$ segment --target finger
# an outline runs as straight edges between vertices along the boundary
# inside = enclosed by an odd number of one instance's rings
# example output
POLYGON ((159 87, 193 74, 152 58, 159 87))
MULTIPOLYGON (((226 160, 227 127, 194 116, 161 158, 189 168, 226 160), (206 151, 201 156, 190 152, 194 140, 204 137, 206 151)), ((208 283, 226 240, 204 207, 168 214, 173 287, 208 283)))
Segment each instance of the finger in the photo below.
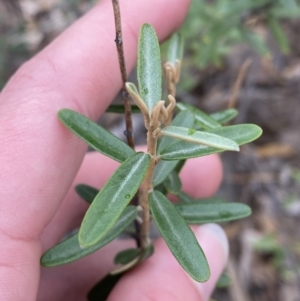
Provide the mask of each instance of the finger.
MULTIPOLYGON (((1 187, 1 211, 6 213, 0 219, 0 241, 1 247, 0 258, 5 258, 7 266, 1 261, 0 277, 2 281, 0 289, 0 300, 5 291, 4 300, 16 300, 16 296, 26 295, 28 300, 33 300, 36 294, 40 248, 38 238, 44 228, 53 216, 73 180, 87 147, 62 126, 56 117, 58 110, 64 107, 73 108, 95 119, 100 115, 120 85, 117 64, 111 61, 111 53, 115 53, 115 48, 109 42, 114 34, 112 14, 110 1, 103 0, 98 6, 77 22, 50 46, 24 66, 11 80, 0 95, 0 135, 6 147, 0 149, 0 163, 2 170, 0 175, 1 187), (6 291, 6 287, 14 287, 13 291, 6 291)), ((157 28, 160 38, 166 37, 182 20, 188 5, 188 0, 164 1, 135 1, 124 2, 123 15, 124 31, 124 40, 127 41, 126 50, 129 71, 136 59, 136 43, 138 28, 143 21, 151 22, 157 28)))
POLYGON ((54 245, 69 231, 77 227, 81 224, 84 215, 89 206, 75 191, 75 186, 79 184, 86 184, 99 189, 106 183, 109 178, 119 165, 119 163, 97 152, 88 152, 85 156, 82 164, 65 198, 51 221, 44 230, 41 236, 43 251, 47 250, 54 245))
POLYGON ((108 301, 114 301, 121 300, 125 301, 138 300, 154 300, 174 301, 178 300, 195 301, 208 301, 216 282, 225 266, 228 256, 228 242, 225 234, 220 226, 213 224, 208 224, 196 229, 195 234, 206 255, 211 271, 211 278, 205 283, 199 283, 191 279, 178 263, 169 250, 161 238, 155 244, 155 252, 153 256, 123 277, 121 279, 109 297, 108 301))
MULTIPOLYGON (((116 240, 111 244, 91 255, 73 263, 65 266, 54 268, 42 268, 42 281, 39 294, 41 300, 55 300, 59 301, 60 296, 68 297, 68 299, 77 300, 82 300, 89 288, 113 268, 113 259, 116 253, 122 249, 134 246, 133 242, 116 240), (68 284, 66 285, 66 278, 68 284)), ((44 250, 49 248, 55 244, 67 231, 79 225, 87 207, 86 203, 76 194, 74 188, 72 187, 56 215, 44 231, 42 237, 44 250)), ((72 186, 83 183, 99 188, 103 186, 111 174, 117 167, 118 163, 96 152, 90 152, 86 156, 72 186), (104 169, 107 173, 98 173, 104 169)), ((204 176, 198 172, 202 167, 208 165, 204 162, 208 161, 210 170, 215 172, 215 174, 221 174, 219 159, 215 156, 208 156, 201 159, 196 159, 188 160, 185 168, 188 172, 188 176, 193 178, 196 182, 200 182, 203 187, 195 196, 200 197, 212 192, 210 187, 215 186, 220 183, 212 184, 219 177, 215 177, 213 173, 204 176)), ((183 189, 193 195, 193 186, 188 185, 189 181, 186 182, 184 176, 182 179, 184 184, 183 189)), ((146 146, 137 148, 145 152, 145 147, 146 146)))
POLYGON ((201 157, 188 160, 182 169, 180 173, 180 177, 182 182, 183 191, 196 198, 204 198, 212 196, 217 190, 221 182, 223 174, 223 170, 221 161, 219 156, 215 155, 211 155, 209 156, 201 157))
POLYGON ((118 252, 125 249, 135 247, 134 241, 129 239, 123 240, 117 239, 96 252, 75 262, 62 266, 50 268, 41 268, 41 278, 37 301, 61 301, 66 300, 79 301, 86 300, 86 295, 93 285, 115 268, 113 261, 113 259, 118 252))
MULTIPOLYGON (((111 1, 104 0, 92 10, 72 26, 48 47, 20 69, 2 92, 0 102, 0 135, 7 146, 1 149, 0 162, 2 169, 0 177, 5 200, 9 195, 9 201, 4 203, 2 210, 6 212, 9 223, 0 221, 0 227, 13 235, 26 238, 36 238, 54 214, 73 180, 86 150, 86 145, 71 133, 58 121, 57 112, 64 107, 72 108, 94 119, 98 118, 120 87, 120 77, 114 39, 115 32, 111 1), (20 207, 23 214, 16 215, 20 207), (111 57, 115 52, 115 60, 111 57), (34 222, 27 222, 34 218, 34 222)), ((165 38, 181 24, 188 7, 188 0, 159 1, 134 0, 123 2, 122 9, 125 50, 128 70, 132 69, 136 59, 137 38, 140 25, 145 22, 152 23, 161 39, 165 38)))
MULTIPOLYGON (((91 152, 86 154, 85 158, 73 183, 59 209, 49 224, 42 233, 43 250, 46 250, 56 244, 66 232, 79 226, 88 207, 87 203, 80 198, 75 191, 74 187, 79 184, 83 183, 100 189, 119 165, 118 163, 96 152, 91 152)), ((212 195, 216 190, 220 183, 222 174, 222 167, 218 156, 215 155, 188 160, 181 172, 181 178, 183 185, 183 190, 195 197, 207 197, 212 195)), ((138 147, 137 150, 145 151, 147 147, 138 147)))

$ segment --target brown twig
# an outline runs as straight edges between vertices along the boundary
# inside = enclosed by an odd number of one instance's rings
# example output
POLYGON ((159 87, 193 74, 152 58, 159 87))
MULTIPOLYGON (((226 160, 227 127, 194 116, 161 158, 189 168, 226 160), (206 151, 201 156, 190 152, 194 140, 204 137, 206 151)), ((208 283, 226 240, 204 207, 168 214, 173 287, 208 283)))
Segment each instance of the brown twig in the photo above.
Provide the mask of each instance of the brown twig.
POLYGON ((153 178, 155 167, 158 161, 158 158, 156 153, 157 147, 157 141, 159 137, 160 133, 160 127, 168 120, 170 115, 172 115, 174 109, 176 105, 176 101, 175 98, 169 95, 169 105, 165 108, 165 102, 161 101, 157 102, 153 109, 151 113, 149 125, 146 121, 147 135, 147 152, 151 157, 150 164, 145 177, 144 181, 140 190, 139 199, 140 204, 142 208, 142 224, 141 228, 140 237, 141 245, 142 249, 146 249, 150 243, 149 233, 150 223, 150 215, 149 200, 148 202, 149 195, 153 190, 153 178))
POLYGON ((156 161, 157 137, 154 133, 159 126, 160 104, 153 108, 150 125, 148 125, 147 140, 147 152, 151 157, 150 165, 148 169, 142 186, 140 190, 139 201, 142 208, 142 222, 140 235, 141 245, 142 249, 146 249, 149 245, 150 241, 149 237, 150 219, 150 211, 148 198, 150 193, 153 189, 152 178, 153 178, 156 161))
MULTIPOLYGON (((179 81, 180 77, 181 67, 181 61, 177 60, 176 59, 176 63, 175 67, 169 62, 165 63, 164 68, 164 73, 166 80, 167 83, 168 99, 171 95, 171 97, 175 98, 176 94, 176 86, 179 81)), ((171 113, 165 123, 165 126, 169 125, 171 122, 173 118, 173 114, 171 113)))
POLYGON ((124 133, 126 137, 129 146, 134 149, 133 128, 132 123, 131 110, 131 106, 128 93, 125 85, 127 81, 127 75, 124 55, 122 34, 121 19, 120 9, 118 0, 112 0, 115 21, 116 35, 115 41, 117 49, 119 61, 120 70, 122 79, 122 89, 125 111, 125 115, 126 129, 124 133))
MULTIPOLYGON (((121 76, 122 78, 122 88, 123 100, 125 112, 125 119, 126 129, 124 133, 127 139, 127 142, 130 147, 134 149, 135 147, 133 135, 132 115, 129 94, 126 88, 127 76, 125 60, 124 56, 123 43, 121 21, 121 16, 119 2, 118 0, 112 0, 112 4, 113 6, 115 23, 116 33, 115 41, 117 49, 118 56, 121 76)), ((134 237, 137 247, 140 248, 141 246, 141 242, 140 237, 141 227, 137 220, 134 223, 136 234, 134 237)), ((137 195, 132 199, 131 203, 136 206, 138 205, 139 201, 137 195)))
POLYGON ((230 97, 228 103, 228 108, 235 108, 237 103, 237 98, 239 94, 242 84, 246 76, 248 70, 252 62, 252 60, 248 58, 245 61, 242 65, 239 71, 239 73, 236 81, 233 87, 233 89, 230 97))

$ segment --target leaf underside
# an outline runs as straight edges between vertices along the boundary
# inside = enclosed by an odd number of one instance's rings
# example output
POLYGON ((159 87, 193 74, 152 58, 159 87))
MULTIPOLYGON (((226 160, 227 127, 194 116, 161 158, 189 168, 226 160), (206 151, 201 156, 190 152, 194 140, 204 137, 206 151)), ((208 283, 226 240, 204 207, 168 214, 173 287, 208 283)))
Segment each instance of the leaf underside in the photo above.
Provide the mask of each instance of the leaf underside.
POLYGON ((209 132, 198 131, 191 129, 181 127, 171 126, 167 126, 161 130, 161 134, 165 135, 186 141, 200 144, 220 149, 227 150, 238 151, 239 148, 236 142, 232 140, 222 136, 209 132))
MULTIPOLYGON (((204 145, 197 145, 197 144, 184 141, 180 141, 167 147, 161 151, 160 155, 162 160, 179 160, 209 155, 215 153, 219 153, 223 151, 219 149, 204 145)), ((228 138, 234 141, 239 145, 243 145, 256 139, 260 136, 262 132, 261 128, 255 125, 251 124, 243 124, 239 125, 226 126, 219 129, 213 130, 208 131, 215 134, 220 136, 228 138)))
POLYGON ((150 115, 153 108, 158 101, 161 100, 162 94, 162 73, 161 66, 160 49, 158 39, 155 31, 153 27, 148 24, 144 24, 140 31, 138 46, 138 53, 137 74, 138 78, 139 90, 141 96, 144 100, 148 108, 150 115))

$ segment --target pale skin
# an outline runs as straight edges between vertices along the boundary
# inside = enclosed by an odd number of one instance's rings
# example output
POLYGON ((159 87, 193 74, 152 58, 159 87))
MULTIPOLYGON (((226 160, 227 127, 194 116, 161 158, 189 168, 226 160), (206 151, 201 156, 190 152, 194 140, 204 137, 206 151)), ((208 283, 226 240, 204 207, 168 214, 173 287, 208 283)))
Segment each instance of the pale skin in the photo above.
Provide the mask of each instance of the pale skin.
MULTIPOLYGON (((79 225, 87 206, 75 193, 73 187, 78 183, 86 183, 100 188, 119 164, 96 153, 85 155, 87 146, 64 127, 57 118, 57 112, 63 108, 71 108, 95 120, 102 114, 121 86, 117 57, 114 41, 114 25, 111 1, 104 0, 67 30, 43 51, 21 67, 11 79, 0 95, 0 134, 2 145, 0 149, 0 201, 0 301, 34 301, 85 300, 86 293, 93 284, 113 268, 112 257, 120 250, 133 245, 132 241, 116 241, 90 256, 69 265, 51 269, 40 269, 39 258, 43 252, 58 242, 65 233, 79 225)), ((186 300, 191 301, 208 300, 215 283, 225 264, 226 255, 216 237, 209 237, 205 231, 197 230, 197 237, 207 255, 213 277, 199 291, 175 260, 161 239, 155 242, 156 254, 121 280, 112 293, 109 300, 186 300)), ((188 0, 134 0, 121 2, 125 54, 128 71, 135 65, 138 30, 142 23, 152 23, 162 41, 179 27, 185 16, 189 4, 188 0)), ((188 161, 181 174, 184 190, 196 197, 207 197, 215 192, 221 180, 222 170, 218 156, 209 156, 188 161)))

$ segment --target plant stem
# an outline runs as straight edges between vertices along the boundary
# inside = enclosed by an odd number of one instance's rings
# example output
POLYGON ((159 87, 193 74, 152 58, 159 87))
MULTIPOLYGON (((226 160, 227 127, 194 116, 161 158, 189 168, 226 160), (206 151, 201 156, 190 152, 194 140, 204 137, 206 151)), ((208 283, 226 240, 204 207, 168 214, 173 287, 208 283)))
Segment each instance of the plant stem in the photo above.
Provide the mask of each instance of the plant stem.
POLYGON ((147 151, 149 155, 150 153, 151 159, 150 164, 147 172, 142 186, 140 190, 139 201, 142 208, 142 223, 140 235, 141 247, 143 249, 147 248, 150 242, 149 234, 150 224, 150 211, 149 204, 148 200, 149 194, 153 189, 152 180, 156 163, 156 159, 157 139, 153 134, 155 127, 151 126, 148 130, 147 135, 147 151))
POLYGON ((121 16, 119 4, 119 0, 112 0, 112 2, 114 13, 115 24, 116 32, 116 36, 115 41, 117 49, 120 69, 122 80, 122 91, 125 110, 125 115, 126 129, 124 133, 127 139, 128 145, 134 149, 133 128, 132 123, 131 110, 131 106, 128 93, 125 85, 127 81, 127 76, 125 60, 124 56, 123 43, 122 33, 121 20, 121 16))
MULTIPOLYGON (((125 85, 127 81, 127 76, 125 60, 124 56, 123 43, 120 8, 118 0, 112 0, 112 4, 113 6, 115 23, 116 33, 115 41, 117 49, 120 69, 122 80, 122 88, 123 100, 125 112, 125 118, 126 130, 124 131, 125 137, 126 135, 128 145, 133 149, 135 149, 135 147, 133 135, 132 114, 131 110, 130 97, 125 85)), ((136 232, 136 237, 135 238, 137 247, 140 248, 141 246, 140 236, 141 228, 139 223, 135 220, 134 225, 136 232)), ((135 196, 131 202, 133 205, 137 206, 139 202, 137 197, 135 196)))

